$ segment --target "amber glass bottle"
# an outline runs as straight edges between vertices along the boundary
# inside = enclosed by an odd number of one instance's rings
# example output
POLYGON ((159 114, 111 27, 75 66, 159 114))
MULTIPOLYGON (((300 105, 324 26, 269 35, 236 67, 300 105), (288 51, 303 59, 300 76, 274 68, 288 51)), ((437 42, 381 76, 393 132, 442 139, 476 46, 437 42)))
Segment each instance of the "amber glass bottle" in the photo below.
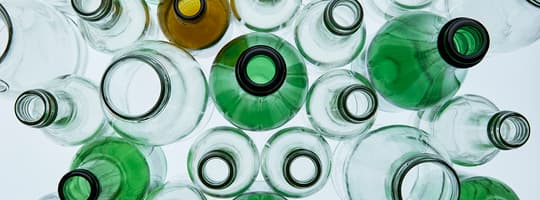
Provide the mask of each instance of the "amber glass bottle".
POLYGON ((229 25, 229 5, 227 0, 166 0, 159 3, 158 8, 158 15, 161 28, 165 36, 172 42, 186 49, 195 50, 207 48, 218 42, 224 34, 229 25))

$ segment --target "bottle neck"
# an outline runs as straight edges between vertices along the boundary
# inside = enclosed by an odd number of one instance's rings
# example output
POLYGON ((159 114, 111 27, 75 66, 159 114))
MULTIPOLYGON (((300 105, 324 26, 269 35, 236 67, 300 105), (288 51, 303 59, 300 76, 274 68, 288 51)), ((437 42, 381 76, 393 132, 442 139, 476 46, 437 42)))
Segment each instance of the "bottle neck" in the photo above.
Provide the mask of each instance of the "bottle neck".
POLYGON ((73 8, 80 18, 84 20, 88 23, 96 27, 103 29, 108 29, 115 25, 118 20, 119 20, 122 9, 120 1, 108 0, 70 0, 73 8))
POLYGON ((258 45, 246 49, 240 56, 237 61, 235 68, 235 75, 238 83, 245 92, 255 96, 265 96, 270 95, 279 90, 285 81, 287 74, 287 68, 285 60, 281 54, 272 47, 263 45, 258 45))
POLYGON ((346 36, 351 35, 358 31, 361 28, 363 20, 363 10, 361 5, 358 1, 354 0, 335 0, 328 3, 323 13, 323 23, 325 28, 331 33, 335 35, 342 36, 346 36))
POLYGON ((526 143, 530 135, 530 125, 527 119, 522 115, 518 113, 510 111, 501 111, 496 113, 490 117, 487 123, 487 136, 494 147, 495 147, 501 150, 509 150, 521 147, 526 143))
POLYGON ((90 200, 105 199, 114 199, 117 192, 121 186, 122 174, 119 168, 115 164, 105 160, 95 160, 88 162, 69 172, 64 175, 61 180, 58 187, 58 193, 61 199, 86 199, 90 200))
POLYGON ((36 128, 42 128, 55 125, 60 126, 64 126, 68 123, 71 122, 75 112, 76 112, 73 103, 67 94, 59 93, 52 93, 46 90, 40 89, 24 91, 17 99, 15 103, 15 113, 18 120, 24 124, 36 128))
POLYGON ((204 155, 204 156, 198 164, 198 173, 197 175, 202 184, 209 188, 218 190, 226 188, 233 184, 237 177, 237 164, 233 156, 228 153, 228 152, 220 150, 214 150, 204 155), (212 161, 219 161, 225 164, 228 172, 226 177, 222 178, 217 178, 210 175, 210 169, 214 167, 210 166, 212 161))
POLYGON ((205 13, 207 9, 207 4, 206 0, 174 0, 173 5, 174 11, 178 19, 182 21, 196 21, 202 17, 205 13))
POLYGON ((540 0, 527 0, 528 2, 537 7, 540 8, 540 0))
POLYGON ((339 116, 346 121, 357 124, 357 123, 361 123, 374 117, 378 107, 378 103, 376 95, 374 91, 370 88, 359 84, 354 84, 356 85, 351 85, 343 89, 339 94, 336 101, 338 113, 339 116))
POLYGON ((460 17, 451 20, 442 27, 438 36, 438 50, 441 56, 448 64, 457 68, 469 68, 474 66, 480 62, 485 56, 488 50, 490 41, 488 32, 484 26, 479 22, 473 19, 460 17))

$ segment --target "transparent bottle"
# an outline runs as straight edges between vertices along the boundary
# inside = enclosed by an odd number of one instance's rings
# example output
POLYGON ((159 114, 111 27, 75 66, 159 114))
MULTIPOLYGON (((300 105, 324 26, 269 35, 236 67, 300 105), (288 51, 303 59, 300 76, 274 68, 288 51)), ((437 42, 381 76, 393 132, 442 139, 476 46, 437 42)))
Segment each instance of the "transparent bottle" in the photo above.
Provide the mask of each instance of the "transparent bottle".
POLYGON ((227 0, 169 0, 160 2, 158 6, 158 15, 161 28, 168 40, 188 50, 197 50, 209 48, 218 42, 225 34, 229 26, 230 16, 229 4, 227 0))
POLYGON ((126 47, 139 40, 152 39, 157 33, 157 28, 151 19, 148 8, 144 0, 71 0, 72 6, 78 17, 79 27, 81 32, 90 45, 96 50, 109 53, 119 50, 126 47))
POLYGON ((114 57, 112 62, 104 73, 101 84, 102 106, 113 128, 121 135, 133 142, 146 145, 162 145, 174 142, 190 134, 204 120, 208 102, 207 85, 205 77, 198 62, 187 52, 169 43, 157 41, 143 41, 121 51, 114 57))
POLYGON ((526 118, 521 114, 511 111, 501 111, 491 102, 487 99, 483 97, 475 95, 463 95, 452 99, 439 106, 423 111, 417 113, 415 125, 431 134, 435 138, 446 148, 453 162, 456 164, 467 166, 475 166, 483 164, 491 160, 501 150, 509 150, 521 147, 527 142, 530 132, 530 125, 526 118))
POLYGON ((387 199, 398 200, 403 199, 458 200, 460 188, 458 177, 448 161, 444 151, 439 148, 438 144, 429 138, 427 133, 416 128, 402 125, 392 125, 377 129, 357 138, 343 142, 336 150, 334 154, 334 167, 332 176, 335 189, 342 199, 387 199))
POLYGON ((330 147, 324 138, 313 130, 307 128, 297 127, 291 127, 279 131, 270 138, 266 143, 262 152, 262 173, 267 183, 277 192, 285 196, 297 198, 308 196, 320 190, 326 183, 330 174, 332 156, 330 147))
POLYGON ((75 25, 72 21, 49 5, 39 0, 0 0, 0 93, 16 94, 43 82, 48 81, 62 75, 69 74, 83 74, 87 61, 87 48, 85 43, 75 25))
POLYGON ((319 77, 310 88, 306 103, 306 110, 309 119, 313 127, 319 132, 325 136, 335 139, 345 139, 353 137, 363 133, 373 125, 378 107, 378 102, 376 93, 367 79, 355 72, 349 70, 341 69, 328 72, 319 77))
POLYGON ((234 197, 246 191, 253 183, 259 172, 259 153, 255 144, 244 132, 239 129, 224 127, 217 127, 209 130, 198 137, 189 150, 187 164, 189 176, 195 185, 199 187, 202 191, 209 195, 222 198, 234 197))
POLYGON ((493 199, 510 200, 518 200, 520 199, 516 193, 507 185, 499 180, 491 177, 479 176, 470 176, 466 175, 464 176, 460 175, 461 191, 460 196, 460 200, 489 200, 493 199))
POLYGON ((368 10, 373 11, 370 13, 374 13, 378 16, 388 20, 395 17, 414 12, 423 11, 427 11, 436 13, 440 13, 442 15, 447 15, 447 0, 363 0, 367 6, 368 10))
POLYGON ((491 40, 491 49, 496 52, 509 52, 532 44, 540 38, 540 23, 537 22, 540 18, 540 0, 507 0, 495 3, 489 0, 477 0, 473 1, 467 0, 447 0, 449 5, 449 12, 452 17, 469 17, 477 19, 485 25, 490 34, 491 40))
POLYGON ((97 86, 88 80, 77 76, 67 75, 59 77, 48 82, 43 85, 38 89, 27 90, 20 95, 15 102, 15 114, 18 120, 25 125, 42 130, 46 135, 54 141, 62 145, 77 145, 85 143, 109 132, 108 122, 100 109, 100 99, 97 86))
POLYGON ((306 96, 308 88, 308 80, 306 68, 303 59, 296 49, 286 41, 274 35, 266 33, 251 33, 239 37, 228 43, 218 54, 215 59, 211 70, 209 82, 212 96, 218 108, 227 120, 239 128, 258 131, 276 128, 290 120, 301 108, 306 96))
POLYGON ((56 194, 58 193, 53 193, 46 195, 40 198, 39 200, 61 200, 60 197, 56 194))
POLYGON ((481 23, 473 19, 467 18, 455 18, 450 20, 438 15, 426 12, 418 12, 394 18, 385 24, 379 31, 370 45, 368 51, 368 71, 373 85, 383 97, 391 103, 404 109, 417 110, 424 109, 443 102, 453 96, 459 89, 466 75, 466 69, 472 67, 481 62, 488 50, 489 44, 489 36, 487 31, 481 23))
POLYGON ((292 22, 302 3, 302 0, 230 0, 232 11, 237 20, 249 29, 260 32, 270 32, 279 30, 287 26, 292 22))
POLYGON ((159 186, 151 191, 150 191, 148 196, 145 200, 171 200, 176 199, 197 200, 206 200, 206 198, 202 192, 197 188, 189 183, 181 182, 169 182, 159 186))
POLYGON ((162 150, 158 147, 140 147, 119 138, 109 137, 84 145, 78 152, 71 166, 71 170, 62 177, 58 186, 58 194, 61 199, 69 200, 90 199, 144 199, 149 189, 154 187, 163 182, 166 175, 166 160, 162 150))
POLYGON ((366 30, 363 21, 363 10, 361 4, 356 0, 334 0, 330 1, 324 0, 320 0, 307 5, 298 19, 298 22, 295 28, 295 42, 302 55, 310 62, 317 66, 325 68, 336 67, 340 67, 349 63, 357 57, 363 48, 366 36, 366 30))

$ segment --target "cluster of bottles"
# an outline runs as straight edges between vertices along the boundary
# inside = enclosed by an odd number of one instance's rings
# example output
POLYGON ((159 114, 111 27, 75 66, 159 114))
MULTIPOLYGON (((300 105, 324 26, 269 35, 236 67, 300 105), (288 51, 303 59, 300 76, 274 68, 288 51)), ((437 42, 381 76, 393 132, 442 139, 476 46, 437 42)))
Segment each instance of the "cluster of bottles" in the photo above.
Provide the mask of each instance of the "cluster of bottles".
POLYGON ((540 38, 540 0, 507 0, 492 4, 489 0, 355 0, 318 0, 304 4, 298 0, 65 0, 2 0, 0 4, 1 27, 0 92, 5 95, 16 94, 15 115, 21 123, 41 130, 53 140, 63 145, 82 145, 67 173, 59 181, 58 194, 45 198, 78 199, 204 199, 204 194, 223 198, 234 197, 238 200, 299 198, 308 196, 320 190, 330 178, 341 199, 519 199, 511 188, 494 178, 457 173, 452 165, 477 166, 490 161, 498 152, 522 147, 529 138, 530 126, 526 118, 517 112, 500 110, 486 98, 475 95, 454 96, 464 80, 468 69, 481 62, 489 51, 509 51, 528 45, 540 38), (187 165, 191 183, 166 183, 166 159, 160 147, 181 140, 206 122, 211 102, 234 127, 214 127, 200 134, 189 150, 187 165), (382 104, 390 104, 403 109, 417 111, 414 126, 390 125, 370 131, 382 104), (87 64, 87 43, 95 50, 115 55, 98 86, 82 76, 87 64), (293 127, 277 131, 266 143, 260 154, 254 142, 243 130, 260 131, 276 129, 288 122, 305 105, 308 118, 313 128, 293 127), (208 80, 193 55, 208 52, 212 47, 222 47, 214 60, 208 80), (386 21, 367 46, 365 16, 370 13, 386 21), (140 74, 155 77, 157 81, 148 93, 132 87, 140 74), (228 40, 232 19, 254 32, 228 40), (305 60, 324 73, 309 87, 305 60), (246 192, 255 182, 260 169, 270 189, 246 192), (355 59, 362 59, 365 72, 338 68, 351 63, 355 59), (142 96, 155 96, 145 109, 132 105, 142 96), (286 30, 293 30, 294 44, 271 32, 286 30), (339 140, 340 144, 333 153, 326 139, 339 140), (157 6, 157 23, 148 8, 157 6), (157 41, 160 29, 168 41, 157 41), (307 163, 311 168, 298 169, 298 163, 307 163))

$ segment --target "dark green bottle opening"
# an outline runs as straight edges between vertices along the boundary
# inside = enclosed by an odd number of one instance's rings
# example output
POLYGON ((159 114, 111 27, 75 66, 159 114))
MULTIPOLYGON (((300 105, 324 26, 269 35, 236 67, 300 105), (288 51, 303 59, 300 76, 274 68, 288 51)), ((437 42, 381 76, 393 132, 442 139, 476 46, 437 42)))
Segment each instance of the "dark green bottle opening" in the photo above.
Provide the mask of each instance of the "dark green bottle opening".
POLYGON ((449 64, 458 68, 467 68, 472 67, 479 63, 485 56, 488 50, 490 41, 488 33, 485 27, 479 22, 473 19, 467 18, 455 18, 444 25, 439 34, 438 43, 438 48, 442 58, 449 64))
POLYGON ((180 18, 184 20, 194 20, 200 17, 206 10, 206 0, 175 0, 174 5, 174 10, 176 15, 180 18))
POLYGON ((287 71, 285 62, 281 54, 271 47, 263 45, 258 45, 246 49, 240 56, 236 64, 235 74, 239 84, 246 92, 256 96, 266 96, 272 94, 280 88, 285 80, 287 71))
POLYGON ((99 182, 97 178, 94 174, 87 170, 81 169, 76 169, 65 174, 62 178, 59 184, 58 192, 60 199, 64 200, 67 199, 78 199, 97 200, 100 193, 100 186, 99 182))

